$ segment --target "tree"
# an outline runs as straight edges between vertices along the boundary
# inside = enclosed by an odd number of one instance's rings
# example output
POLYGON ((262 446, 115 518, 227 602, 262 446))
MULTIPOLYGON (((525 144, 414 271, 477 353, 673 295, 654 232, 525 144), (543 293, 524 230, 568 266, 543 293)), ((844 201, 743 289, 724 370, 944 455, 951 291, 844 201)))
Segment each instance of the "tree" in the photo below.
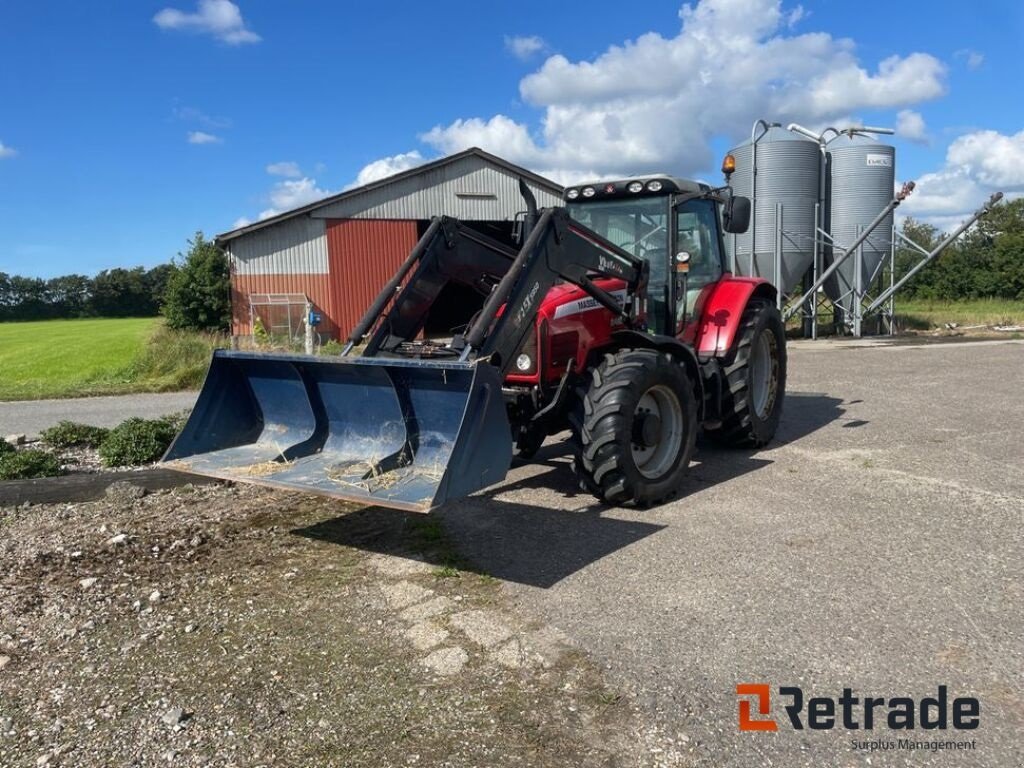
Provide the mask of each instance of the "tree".
POLYGON ((165 301, 165 297, 169 280, 175 269, 173 265, 168 263, 155 266, 145 273, 144 280, 150 298, 153 314, 158 314, 165 301))
POLYGON ((47 299, 51 307, 52 317, 83 317, 89 314, 91 307, 91 298, 93 281, 85 275, 72 274, 49 279, 46 284, 47 299))
POLYGON ((141 266, 131 269, 116 268, 102 271, 93 280, 92 308, 95 314, 102 317, 138 317, 156 314, 145 279, 145 271, 141 266))
POLYGON ((230 277, 228 260, 225 254, 211 241, 206 240, 200 230, 189 243, 190 247, 186 255, 179 254, 182 263, 177 264, 168 281, 163 310, 169 327, 179 329, 227 331, 230 326, 230 277))

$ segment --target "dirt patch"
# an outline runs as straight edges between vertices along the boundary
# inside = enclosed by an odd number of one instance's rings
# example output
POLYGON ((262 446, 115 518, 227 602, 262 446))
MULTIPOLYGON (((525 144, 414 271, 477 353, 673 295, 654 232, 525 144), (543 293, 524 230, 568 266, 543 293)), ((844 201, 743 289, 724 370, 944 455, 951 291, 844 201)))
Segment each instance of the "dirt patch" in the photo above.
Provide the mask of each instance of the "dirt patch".
POLYGON ((647 757, 633 711, 604 686, 597 669, 549 628, 525 625, 506 607, 498 581, 460 569, 456 554, 430 517, 346 506, 335 501, 247 486, 218 485, 159 491, 135 499, 120 495, 91 503, 0 508, 0 754, 4 765, 348 766, 429 765, 641 765, 647 757))

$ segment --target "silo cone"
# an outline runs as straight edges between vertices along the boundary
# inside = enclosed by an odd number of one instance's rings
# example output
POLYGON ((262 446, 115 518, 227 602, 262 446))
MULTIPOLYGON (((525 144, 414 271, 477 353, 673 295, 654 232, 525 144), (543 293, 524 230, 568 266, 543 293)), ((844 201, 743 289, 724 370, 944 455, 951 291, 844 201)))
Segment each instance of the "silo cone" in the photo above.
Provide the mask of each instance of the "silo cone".
POLYGON ((377 358, 335 358, 292 355, 276 355, 217 350, 191 417, 162 460, 165 466, 205 476, 325 495, 356 502, 421 512, 503 480, 512 460, 511 434, 501 390, 501 373, 489 363, 423 361, 377 358))

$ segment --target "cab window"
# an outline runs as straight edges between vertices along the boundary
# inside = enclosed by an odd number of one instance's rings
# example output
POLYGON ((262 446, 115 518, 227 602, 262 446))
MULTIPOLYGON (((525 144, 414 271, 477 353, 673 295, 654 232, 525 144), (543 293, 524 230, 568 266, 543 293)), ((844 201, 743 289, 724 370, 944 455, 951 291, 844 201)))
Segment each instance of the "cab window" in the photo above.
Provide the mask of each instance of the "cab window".
POLYGON ((723 273, 719 238, 717 205, 711 200, 691 200, 684 204, 678 211, 676 237, 676 257, 684 253, 689 255, 689 269, 683 286, 683 273, 677 272, 676 298, 677 308, 677 318, 682 319, 684 311, 688 317, 694 313, 698 298, 705 287, 718 281, 723 273))

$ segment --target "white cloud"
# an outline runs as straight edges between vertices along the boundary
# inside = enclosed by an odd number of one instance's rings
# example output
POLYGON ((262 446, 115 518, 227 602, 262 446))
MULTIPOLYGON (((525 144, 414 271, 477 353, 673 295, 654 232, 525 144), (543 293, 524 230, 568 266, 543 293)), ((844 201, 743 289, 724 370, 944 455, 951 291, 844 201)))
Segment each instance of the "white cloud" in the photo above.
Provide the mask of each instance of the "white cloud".
POLYGON ((521 98, 544 111, 538 125, 523 124, 503 115, 464 118, 432 128, 420 138, 443 153, 475 145, 564 181, 595 172, 602 174, 640 173, 661 170, 693 175, 715 165, 710 144, 717 137, 741 141, 756 118, 765 117, 808 124, 831 124, 861 109, 900 109, 941 96, 945 91, 945 66, 925 52, 889 57, 873 68, 858 61, 854 42, 819 32, 791 34, 787 25, 802 19, 794 10, 784 11, 781 0, 704 0, 680 9, 681 30, 669 38, 653 32, 611 47, 594 59, 572 62, 562 55, 553 55, 520 83, 521 98))
POLYGON ((976 209, 995 191, 1004 191, 1010 198, 1024 195, 1024 130, 1012 135, 1005 135, 993 130, 981 130, 962 135, 948 146, 944 166, 937 171, 919 176, 916 190, 901 207, 901 212, 922 219, 942 228, 947 229, 976 209))
POLYGON ((333 194, 329 191, 318 187, 315 179, 304 177, 300 179, 281 181, 274 185, 269 195, 271 207, 259 213, 259 220, 265 219, 285 211, 300 207, 333 194))
POLYGON ((797 23, 809 15, 802 5, 798 5, 788 13, 786 17, 786 23, 787 27, 792 28, 797 25, 797 23))
POLYGON ((188 143, 197 145, 216 144, 222 143, 223 141, 219 136, 202 131, 190 131, 187 135, 187 139, 188 143))
POLYGON ((247 28, 238 5, 228 0, 199 0, 196 12, 190 13, 172 8, 164 8, 153 17, 154 23, 162 29, 181 30, 210 35, 230 45, 237 45, 260 42, 261 37, 247 28))
POLYGON ((505 36, 504 41, 506 50, 520 60, 525 61, 547 49, 547 44, 540 36, 533 35, 531 36, 505 36))
POLYGON ((358 187, 410 169, 422 164, 425 160, 417 150, 383 158, 372 162, 362 168, 359 172, 355 181, 346 188, 358 187))
POLYGON ((921 114, 913 110, 906 109, 900 110, 897 114, 896 127, 896 133, 900 136, 916 143, 927 143, 929 139, 925 122, 921 114))
POLYGON ((275 163, 268 164, 265 169, 268 174, 290 178, 295 178, 303 176, 297 163, 290 161, 284 161, 275 163))
POLYGON ((3 142, 0 142, 0 159, 13 157, 17 154, 16 150, 10 147, 3 144, 3 142))
POLYGON ((243 216, 236 219, 232 226, 232 229, 238 229, 249 225, 253 223, 251 219, 243 216))
POLYGON ((973 71, 978 69, 983 65, 985 58, 983 53, 970 49, 960 49, 953 54, 957 59, 963 61, 968 69, 973 71))

